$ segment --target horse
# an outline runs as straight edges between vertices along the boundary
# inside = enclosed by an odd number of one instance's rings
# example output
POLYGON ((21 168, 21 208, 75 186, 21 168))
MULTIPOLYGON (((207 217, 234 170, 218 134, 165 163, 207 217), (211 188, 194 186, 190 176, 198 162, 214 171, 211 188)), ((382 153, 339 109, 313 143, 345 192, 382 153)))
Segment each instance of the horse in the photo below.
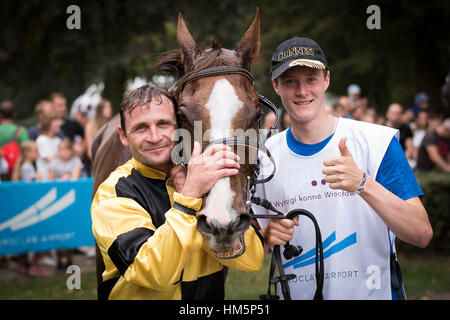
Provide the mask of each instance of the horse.
MULTIPOLYGON (((249 147, 257 145, 258 133, 262 109, 257 92, 253 85, 253 78, 250 72, 250 65, 258 54, 260 43, 260 29, 259 8, 253 21, 234 50, 222 48, 215 43, 204 49, 199 48, 188 29, 181 12, 178 16, 177 39, 179 49, 166 52, 160 58, 157 65, 160 70, 172 73, 175 79, 169 90, 177 102, 177 114, 181 127, 188 132, 191 139, 184 137, 182 143, 187 164, 194 139, 200 142, 204 151, 212 143, 225 143, 233 146, 244 145, 245 152, 238 155, 251 159, 249 147), (194 131, 198 120, 201 125, 201 133, 196 135, 194 131), (241 137, 248 132, 256 133, 250 139, 241 137)), ((215 255, 220 258, 234 258, 245 252, 244 232, 251 226, 251 219, 246 201, 250 177, 252 177, 255 162, 241 160, 239 173, 235 176, 220 179, 204 198, 202 208, 197 214, 197 229, 202 233, 207 244, 215 255)), ((92 146, 94 183, 93 194, 111 172, 131 158, 130 151, 121 144, 117 128, 120 122, 119 117, 115 117, 99 131, 92 146)), ((101 256, 97 250, 97 276, 100 284, 102 267, 101 256)))

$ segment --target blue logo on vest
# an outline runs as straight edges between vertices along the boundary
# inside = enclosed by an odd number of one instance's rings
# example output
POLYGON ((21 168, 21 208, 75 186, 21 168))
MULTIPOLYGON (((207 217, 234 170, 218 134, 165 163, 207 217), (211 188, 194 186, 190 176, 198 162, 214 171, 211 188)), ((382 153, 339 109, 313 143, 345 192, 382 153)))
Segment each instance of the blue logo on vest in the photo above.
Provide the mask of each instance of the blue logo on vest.
MULTIPOLYGON (((335 244, 327 250, 326 250, 332 243, 336 241, 336 231, 334 231, 322 242, 324 252, 323 254, 324 260, 328 258, 332 255, 341 251, 357 242, 356 232, 348 236, 339 242, 335 244)), ((316 248, 314 248, 292 260, 284 264, 283 267, 286 268, 291 266, 295 269, 303 267, 315 263, 315 254, 316 248)))

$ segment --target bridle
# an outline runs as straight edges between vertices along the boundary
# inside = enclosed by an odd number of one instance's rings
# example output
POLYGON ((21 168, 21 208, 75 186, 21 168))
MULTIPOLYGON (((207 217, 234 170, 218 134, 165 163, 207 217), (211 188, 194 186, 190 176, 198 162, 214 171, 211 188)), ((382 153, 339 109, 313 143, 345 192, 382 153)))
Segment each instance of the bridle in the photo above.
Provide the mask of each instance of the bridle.
MULTIPOLYGON (((316 284, 317 288, 314 296, 314 300, 323 300, 322 292, 324 279, 323 256, 323 249, 320 229, 316 219, 309 211, 302 209, 296 209, 292 210, 285 215, 273 206, 270 201, 254 196, 256 189, 256 184, 265 183, 272 179, 276 171, 275 161, 267 148, 259 143, 259 139, 255 142, 247 138, 232 137, 228 137, 211 141, 202 151, 215 144, 223 144, 233 146, 242 146, 256 150, 256 162, 252 176, 247 176, 247 180, 246 187, 244 191, 244 201, 247 211, 254 220, 259 219, 292 219, 300 215, 306 216, 312 220, 315 228, 316 240, 315 270, 316 274, 316 284), (272 172, 268 177, 257 180, 260 168, 260 161, 258 155, 259 150, 267 155, 273 166, 272 172), (269 215, 253 214, 251 208, 252 203, 263 207, 276 213, 276 215, 269 215)), ((294 274, 285 274, 281 258, 280 246, 274 245, 270 268, 268 289, 266 295, 261 295, 259 299, 266 300, 278 300, 279 296, 271 293, 271 284, 280 283, 282 293, 285 300, 291 300, 289 285, 288 281, 295 278, 294 274), (274 278, 275 268, 278 268, 278 276, 274 278)), ((247 70, 241 67, 235 66, 217 66, 198 70, 185 78, 181 84, 180 96, 187 84, 202 78, 220 75, 231 74, 238 74, 246 77, 254 86, 254 79, 252 74, 247 70)), ((276 116, 276 120, 270 129, 267 135, 267 140, 273 131, 277 128, 279 120, 279 114, 278 109, 270 100, 259 94, 258 97, 259 102, 273 111, 276 116)), ((294 246, 287 242, 283 254, 287 261, 288 260, 299 255, 303 249, 299 246, 294 246)), ((261 122, 261 117, 256 120, 259 129, 261 122)))

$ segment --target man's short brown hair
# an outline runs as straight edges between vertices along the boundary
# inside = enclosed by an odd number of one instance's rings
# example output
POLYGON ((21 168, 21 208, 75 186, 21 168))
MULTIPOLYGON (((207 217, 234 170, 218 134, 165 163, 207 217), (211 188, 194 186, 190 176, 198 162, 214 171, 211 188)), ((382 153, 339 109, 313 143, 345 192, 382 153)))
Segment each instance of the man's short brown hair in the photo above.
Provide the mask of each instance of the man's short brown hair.
POLYGON ((0 118, 6 119, 10 119, 14 120, 16 114, 13 103, 11 101, 7 100, 6 100, 0 103, 0 118))
POLYGON ((60 92, 52 92, 50 95, 49 99, 53 102, 54 99, 59 98, 66 100, 66 97, 60 92))
POLYGON ((168 90, 153 83, 150 82, 134 90, 128 91, 124 93, 122 101, 120 105, 120 119, 122 130, 126 134, 125 118, 124 113, 126 112, 130 115, 134 108, 148 104, 154 99, 160 104, 163 96, 167 97, 173 104, 175 113, 176 115, 177 108, 175 99, 171 95, 168 90))

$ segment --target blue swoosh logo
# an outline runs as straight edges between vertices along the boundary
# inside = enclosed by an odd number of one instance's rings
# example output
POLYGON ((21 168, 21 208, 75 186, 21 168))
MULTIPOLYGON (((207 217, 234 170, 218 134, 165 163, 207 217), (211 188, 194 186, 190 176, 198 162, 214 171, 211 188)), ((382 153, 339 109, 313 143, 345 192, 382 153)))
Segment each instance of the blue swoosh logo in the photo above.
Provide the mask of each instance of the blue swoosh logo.
MULTIPOLYGON (((315 254, 316 248, 314 248, 293 260, 286 263, 282 266, 285 268, 292 266, 296 269, 315 263, 315 254)), ((357 243, 357 237, 355 232, 334 245, 323 253, 324 260, 334 254, 339 252, 348 247, 356 243, 357 243)), ((322 243, 324 250, 330 246, 336 239, 336 233, 334 230, 322 243)))

